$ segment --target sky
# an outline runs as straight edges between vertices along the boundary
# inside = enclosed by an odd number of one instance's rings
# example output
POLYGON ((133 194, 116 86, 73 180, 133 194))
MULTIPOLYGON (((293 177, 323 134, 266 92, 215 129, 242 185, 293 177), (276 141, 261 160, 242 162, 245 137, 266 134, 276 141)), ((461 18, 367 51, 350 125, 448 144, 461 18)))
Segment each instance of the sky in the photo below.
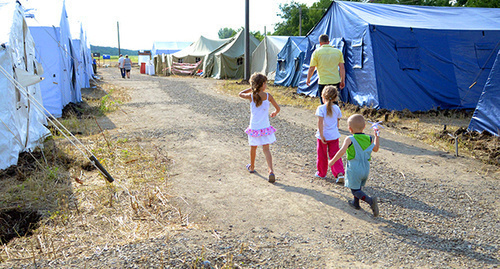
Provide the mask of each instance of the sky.
MULTIPOLYGON (((154 41, 181 41, 194 42, 202 35, 209 38, 218 38, 218 31, 222 28, 231 28, 236 30, 245 25, 245 0, 121 0, 66 0, 66 9, 72 29, 73 38, 78 37, 81 22, 91 45, 118 47, 117 23, 119 24, 120 38, 120 45, 121 49, 146 50, 151 50, 154 41)), ((279 5, 293 2, 290 0, 249 0, 250 12, 250 31, 259 31, 264 34, 264 27, 269 32, 273 32, 276 24, 283 20, 276 14, 280 13, 279 5)), ((29 25, 39 26, 58 25, 62 8, 62 0, 21 0, 22 5, 26 8, 34 8, 35 19, 29 25)), ((295 2, 302 3, 310 6, 319 0, 295 0, 295 2)))

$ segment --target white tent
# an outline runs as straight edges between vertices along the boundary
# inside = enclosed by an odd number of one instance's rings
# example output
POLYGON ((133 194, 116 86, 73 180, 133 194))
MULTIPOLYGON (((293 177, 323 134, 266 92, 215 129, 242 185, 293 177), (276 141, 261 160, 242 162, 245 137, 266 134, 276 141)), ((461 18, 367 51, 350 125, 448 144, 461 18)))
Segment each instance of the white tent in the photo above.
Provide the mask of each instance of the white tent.
POLYGON ((212 39, 201 36, 197 41, 193 43, 188 47, 176 53, 172 54, 172 58, 173 62, 188 63, 195 63, 202 60, 208 54, 214 51, 233 40, 233 38, 221 39, 212 39))
POLYGON ((255 50, 252 55, 251 62, 251 73, 259 72, 265 74, 269 80, 274 80, 276 72, 277 64, 277 56, 287 42, 288 40, 288 36, 266 36, 260 43, 255 50))
MULTIPOLYGON (((231 42, 221 47, 215 51, 207 55, 203 66, 204 76, 207 77, 209 76, 217 79, 234 78, 242 78, 244 71, 244 54, 245 48, 244 31, 240 30, 231 42)), ((250 53, 254 53, 253 52, 260 42, 254 36, 250 34, 250 53)))
MULTIPOLYGON (((63 4, 59 24, 56 26, 37 26, 41 24, 36 19, 27 19, 28 24, 36 45, 36 58, 44 66, 45 74, 45 80, 40 83, 44 105, 49 112, 56 117, 61 117, 64 106, 71 102, 75 103, 81 101, 81 95, 76 74, 78 66, 78 58, 71 37, 69 23, 64 3, 63 4)), ((46 6, 47 9, 52 9, 52 6, 46 6)), ((43 10, 38 11, 43 12, 43 10)))
POLYGON ((37 83, 41 78, 37 75, 44 71, 35 59, 35 48, 33 39, 27 27, 22 7, 14 1, 0 1, 0 89, 1 93, 0 104, 0 169, 4 169, 17 163, 19 153, 32 150, 42 145, 43 141, 51 132, 44 126, 46 119, 42 111, 36 108, 36 102, 42 103, 40 88, 37 83), (30 98, 23 91, 26 90, 30 98))
POLYGON ((171 73, 178 74, 194 74, 197 70, 202 68, 205 57, 214 51, 231 42, 234 38, 222 39, 212 39, 201 36, 197 41, 193 43, 188 47, 165 58, 168 60, 167 66, 171 69, 171 73))

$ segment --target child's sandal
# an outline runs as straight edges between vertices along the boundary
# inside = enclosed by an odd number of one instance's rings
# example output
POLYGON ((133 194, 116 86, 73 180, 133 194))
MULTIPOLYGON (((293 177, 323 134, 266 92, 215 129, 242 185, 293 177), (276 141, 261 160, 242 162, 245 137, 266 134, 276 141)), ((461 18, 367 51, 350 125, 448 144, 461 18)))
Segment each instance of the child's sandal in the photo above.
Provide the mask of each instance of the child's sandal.
POLYGON ((275 181, 275 176, 273 172, 272 172, 270 173, 269 174, 269 183, 274 183, 275 181))
POLYGON ((247 164, 246 167, 249 173, 255 173, 255 170, 251 170, 251 168, 250 170, 251 164, 247 164))

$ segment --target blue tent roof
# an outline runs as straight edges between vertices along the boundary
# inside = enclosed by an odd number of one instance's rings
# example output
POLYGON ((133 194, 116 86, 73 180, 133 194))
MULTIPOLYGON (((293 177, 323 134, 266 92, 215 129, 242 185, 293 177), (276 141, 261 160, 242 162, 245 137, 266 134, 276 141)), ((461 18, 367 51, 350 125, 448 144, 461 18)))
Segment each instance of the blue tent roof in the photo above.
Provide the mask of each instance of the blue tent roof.
POLYGON ((357 2, 344 2, 336 1, 344 10, 359 18, 368 24, 373 25, 400 27, 409 27, 425 29, 456 30, 498 30, 498 24, 500 20, 500 12, 498 9, 488 8, 445 7, 420 6, 404 5, 376 4, 367 3, 365 4, 357 2))
POLYGON ((290 36, 287 41, 277 56, 277 66, 275 79, 274 84, 276 85, 297 87, 300 77, 300 69, 304 61, 305 55, 305 51, 307 50, 308 42, 308 38, 301 36, 290 36))
POLYGON ((483 91, 481 95, 477 106, 468 129, 480 132, 487 131, 497 136, 500 136, 500 51, 497 56, 483 91))
POLYGON ((366 4, 355 2, 334 1, 321 20, 308 35, 311 42, 308 48, 305 63, 302 68, 302 74, 298 92, 314 96, 317 94, 317 77, 313 76, 311 87, 305 84, 310 56, 315 49, 321 34, 328 34, 332 44, 341 49, 344 55, 346 71, 346 87, 341 92, 341 100, 360 105, 397 110, 408 109, 412 111, 436 108, 451 109, 471 109, 475 108, 494 60, 490 55, 496 55, 500 43, 500 9, 488 8, 463 8, 412 6, 381 4, 366 4))
POLYGON ((152 56, 160 54, 172 54, 190 46, 193 42, 154 42, 153 45, 151 52, 152 56))

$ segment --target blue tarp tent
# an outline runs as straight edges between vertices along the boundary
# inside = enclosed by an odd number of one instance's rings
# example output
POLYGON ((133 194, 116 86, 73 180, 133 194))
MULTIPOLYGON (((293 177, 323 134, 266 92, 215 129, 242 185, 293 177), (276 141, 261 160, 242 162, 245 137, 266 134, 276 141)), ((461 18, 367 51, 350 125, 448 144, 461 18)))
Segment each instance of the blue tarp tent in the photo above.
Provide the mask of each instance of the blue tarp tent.
MULTIPOLYGON (((36 19, 27 19, 30 31, 35 42, 36 54, 36 58, 42 65, 44 69, 44 79, 40 84, 44 106, 50 113, 56 117, 61 117, 63 108, 71 102, 76 103, 82 101, 80 89, 77 78, 78 60, 77 53, 73 45, 70 30, 69 22, 65 6, 65 2, 62 2, 62 7, 61 15, 58 23, 39 26, 41 23, 36 19)), ((51 6, 47 6, 40 12, 51 12, 55 8, 51 6)))
POLYGON ((481 95, 475 111, 468 129, 480 132, 486 131, 497 136, 500 136, 500 52, 499 52, 494 63, 483 91, 481 95))
POLYGON ((308 44, 308 37, 298 36, 292 36, 288 38, 287 42, 277 56, 277 61, 276 74, 274 84, 276 85, 297 87, 300 77, 301 68, 304 62, 305 54, 308 44))
POLYGON ((309 87, 305 84, 310 56, 316 45, 321 34, 329 34, 332 44, 341 48, 344 54, 346 70, 346 87, 341 94, 342 100, 359 105, 398 110, 407 109, 412 111, 436 108, 449 109, 471 109, 475 108, 489 73, 480 70, 491 68, 494 58, 488 55, 496 55, 500 38, 500 9, 490 8, 436 7, 380 4, 334 1, 318 24, 312 29, 308 36, 313 43, 309 46, 299 87, 297 92, 315 96, 317 92, 317 78, 309 87))
POLYGON ((188 47, 193 43, 191 42, 154 42, 153 45, 151 52, 152 58, 156 55, 167 54, 172 54, 182 50, 183 49, 188 47))

